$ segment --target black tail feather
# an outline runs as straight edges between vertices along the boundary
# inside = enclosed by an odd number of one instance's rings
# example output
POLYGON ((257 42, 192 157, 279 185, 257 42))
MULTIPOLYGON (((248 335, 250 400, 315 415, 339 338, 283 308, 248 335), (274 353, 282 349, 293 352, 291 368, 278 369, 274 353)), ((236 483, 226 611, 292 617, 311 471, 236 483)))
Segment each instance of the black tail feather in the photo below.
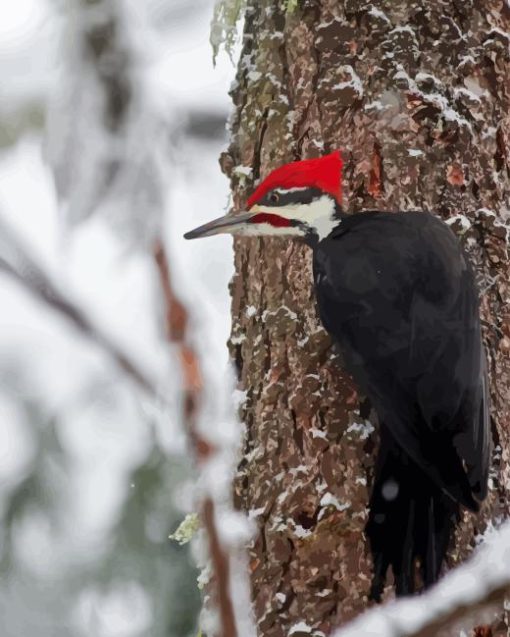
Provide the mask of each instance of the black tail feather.
POLYGON ((377 461, 375 478, 370 504, 370 512, 366 532, 370 543, 374 565, 374 573, 371 592, 371 598, 379 602, 384 588, 388 566, 392 567, 397 597, 414 593, 416 586, 415 565, 419 561, 422 584, 426 588, 437 581, 448 547, 451 535, 459 516, 459 505, 436 485, 431 480, 396 443, 386 427, 381 426, 381 443, 377 461))

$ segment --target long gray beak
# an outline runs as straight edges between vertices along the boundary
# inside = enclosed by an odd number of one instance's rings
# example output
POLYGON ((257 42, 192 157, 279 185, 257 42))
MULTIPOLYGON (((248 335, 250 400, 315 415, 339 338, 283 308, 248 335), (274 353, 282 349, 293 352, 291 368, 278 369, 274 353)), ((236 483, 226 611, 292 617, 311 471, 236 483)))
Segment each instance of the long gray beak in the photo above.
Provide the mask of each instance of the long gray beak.
POLYGON ((242 228, 242 226, 246 225, 253 216, 253 213, 245 212, 246 213, 234 214, 228 214, 196 228, 184 234, 184 239, 194 239, 222 233, 234 233, 242 228))

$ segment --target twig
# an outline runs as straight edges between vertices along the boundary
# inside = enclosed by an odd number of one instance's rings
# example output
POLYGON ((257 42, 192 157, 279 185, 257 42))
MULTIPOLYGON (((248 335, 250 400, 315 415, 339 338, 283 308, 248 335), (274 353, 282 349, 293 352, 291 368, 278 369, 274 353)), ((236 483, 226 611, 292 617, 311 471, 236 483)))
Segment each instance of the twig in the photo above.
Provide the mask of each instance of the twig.
POLYGON ((0 271, 5 273, 37 298, 62 316, 84 335, 101 349, 138 385, 148 394, 160 402, 165 401, 154 385, 141 370, 135 362, 97 326, 92 321, 78 305, 66 297, 30 254, 28 250, 14 233, 7 225, 4 220, 0 219, 0 271), (7 257, 10 252, 11 258, 7 257))
MULTIPOLYGON (((159 240, 154 247, 154 257, 158 270, 165 303, 167 336, 168 341, 178 346, 183 380, 184 404, 184 418, 193 453, 198 466, 203 465, 215 451, 214 446, 202 436, 197 427, 197 415, 203 388, 199 358, 189 341, 188 320, 188 313, 176 295, 172 286, 168 262, 163 244, 159 240)), ((201 515, 209 542, 209 547, 215 580, 222 633, 222 637, 238 637, 233 606, 230 596, 230 565, 228 556, 221 544, 215 518, 215 504, 211 496, 206 495, 201 504, 201 515)))
MULTIPOLYGON (((4 221, 0 218, 0 270, 68 321, 79 331, 100 348, 138 385, 149 395, 161 403, 166 402, 155 386, 139 368, 135 362, 98 327, 91 320, 82 309, 60 290, 4 221)), ((162 286, 166 310, 167 335, 169 342, 177 344, 183 380, 184 404, 184 416, 195 459, 199 466, 203 465, 215 451, 214 447, 201 435, 196 426, 198 409, 202 392, 202 382, 198 358, 192 346, 188 344, 188 316, 185 308, 173 292, 168 265, 164 249, 161 243, 157 243, 154 254, 162 286)), ((230 595, 230 567, 228 557, 221 545, 215 519, 215 506, 212 497, 206 496, 202 503, 202 518, 209 540, 211 558, 216 579, 218 602, 222 627, 222 637, 238 637, 234 613, 230 595)))

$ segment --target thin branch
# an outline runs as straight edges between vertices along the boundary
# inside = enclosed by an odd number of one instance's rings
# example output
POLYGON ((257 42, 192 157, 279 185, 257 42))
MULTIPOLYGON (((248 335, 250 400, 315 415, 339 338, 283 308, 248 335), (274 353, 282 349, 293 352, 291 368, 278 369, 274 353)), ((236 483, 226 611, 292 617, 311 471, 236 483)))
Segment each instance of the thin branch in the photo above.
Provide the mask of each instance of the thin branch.
POLYGON ((0 270, 33 295, 67 320, 80 332, 107 354, 116 364, 129 377, 149 395, 161 402, 165 401, 151 381, 127 353, 116 344, 97 326, 92 321, 80 307, 66 296, 57 286, 50 277, 30 254, 28 249, 7 225, 4 220, 0 219, 0 270))
MULTIPOLYGON (((184 398, 184 418, 195 461, 200 468, 216 451, 212 444, 202 436, 197 426, 197 416, 203 390, 203 385, 199 359, 189 340, 189 323, 187 311, 174 292, 171 280, 168 262, 163 244, 158 241, 155 246, 154 255, 159 275, 165 303, 167 336, 170 343, 177 345, 181 364, 184 398)), ((221 545, 215 517, 215 504, 211 495, 206 495, 201 504, 201 516, 209 542, 209 549, 214 573, 220 619, 221 623, 222 637, 238 637, 238 633, 232 601, 230 595, 230 564, 228 554, 221 545)))

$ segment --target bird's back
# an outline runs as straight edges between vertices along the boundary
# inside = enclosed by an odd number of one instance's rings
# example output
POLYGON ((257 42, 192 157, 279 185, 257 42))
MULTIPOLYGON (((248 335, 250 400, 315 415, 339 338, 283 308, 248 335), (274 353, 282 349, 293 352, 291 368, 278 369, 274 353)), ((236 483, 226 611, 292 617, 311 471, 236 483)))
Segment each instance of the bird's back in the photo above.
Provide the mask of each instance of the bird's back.
MULTIPOLYGON (((479 497, 485 497, 488 463, 488 406, 484 360, 481 339, 477 293, 472 271, 455 236, 445 223, 425 212, 389 213, 371 212, 348 216, 331 235, 317 245, 314 254, 314 274, 319 311, 325 327, 339 343, 345 354, 347 367, 372 401, 380 417, 394 421, 392 429, 398 441, 418 463, 426 465, 436 481, 452 479, 446 467, 429 467, 433 459, 420 457, 425 442, 430 440, 430 453, 437 452, 437 443, 452 445, 466 469, 472 491, 479 497)), ((444 488, 454 490, 453 496, 471 508, 475 506, 466 486, 439 484, 444 488)), ((450 462, 449 454, 445 452, 443 462, 450 462)), ((435 462, 441 465, 441 458, 436 457, 435 462)))
POLYGON ((413 212, 405 213, 362 213, 345 218, 332 234, 314 247, 314 279, 319 311, 323 324, 343 349, 346 367, 372 402, 380 420, 380 444, 370 502, 366 532, 371 546, 374 568, 371 597, 380 600, 388 567, 392 567, 397 595, 411 594, 415 589, 415 564, 419 562, 424 587, 437 581, 458 516, 460 503, 475 511, 486 494, 489 456, 489 425, 487 379, 481 337, 477 293, 473 274, 458 242, 448 226, 428 213, 413 212))

